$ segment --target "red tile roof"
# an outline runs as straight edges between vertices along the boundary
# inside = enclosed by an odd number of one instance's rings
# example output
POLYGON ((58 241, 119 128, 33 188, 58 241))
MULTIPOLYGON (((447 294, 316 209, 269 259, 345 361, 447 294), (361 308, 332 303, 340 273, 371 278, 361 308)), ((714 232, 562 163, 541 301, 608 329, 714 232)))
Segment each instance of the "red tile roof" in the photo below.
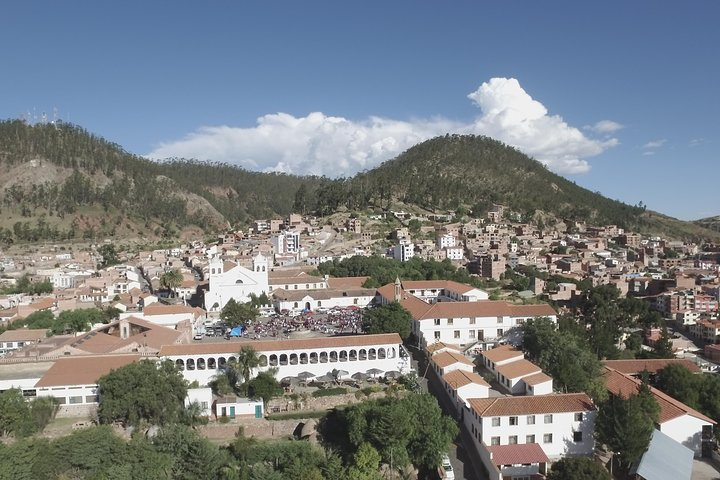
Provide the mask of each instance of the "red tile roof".
POLYGON ((506 378, 509 379, 514 379, 524 377, 542 372, 541 368, 537 366, 528 360, 523 359, 500 366, 496 366, 495 370, 506 378))
POLYGON ((460 363, 468 365, 473 365, 473 363, 463 355, 459 353, 446 351, 435 354, 431 358, 432 362, 439 366, 440 368, 444 368, 457 363, 460 363))
POLYGON ((517 349, 511 345, 503 345, 481 352, 481 355, 486 358, 495 363, 507 360, 514 358, 522 359, 524 356, 523 352, 517 349))
POLYGON ((426 351, 431 355, 440 350, 445 349, 449 349, 454 350, 459 352, 462 350, 460 346, 446 343, 442 342, 436 342, 427 346, 426 351))
POLYGON ((364 347, 376 345, 395 344, 401 344, 402 340, 398 334, 392 332, 391 334, 361 335, 309 338, 305 339, 267 340, 232 342, 212 343, 202 343, 183 345, 166 345, 161 348, 160 356, 196 355, 203 354, 231 354, 236 353, 244 346, 249 346, 260 352, 296 350, 303 350, 316 348, 349 347, 364 347))
POLYGON ((455 370, 442 376, 444 381, 449 385, 455 389, 465 386, 472 383, 488 387, 490 386, 481 376, 476 373, 462 370, 455 370))
POLYGON ((369 277, 365 276, 361 277, 332 277, 328 278, 327 283, 329 288, 333 289, 354 288, 361 288, 362 286, 369 277))
MULTIPOLYGON (((657 402, 660 407, 659 423, 664 423, 687 414, 694 417, 705 421, 711 424, 716 424, 715 421, 659 390, 655 388, 651 387, 651 391, 657 402)), ((636 394, 641 381, 604 365, 602 373, 605 379, 607 389, 614 395, 626 398, 630 395, 636 394)))
POLYGON ((98 379, 113 370, 129 364, 140 359, 140 355, 116 355, 114 356, 83 356, 62 358, 58 359, 55 363, 41 378, 35 386, 40 387, 66 386, 79 385, 93 385, 97 383, 98 379))
POLYGON ((528 444, 500 445, 486 446, 487 450, 491 453, 491 457, 494 465, 499 466, 506 465, 529 464, 546 463, 550 461, 540 445, 536 443, 530 443, 528 444))
POLYGON ((197 317, 204 314, 204 310, 199 308, 181 305, 167 305, 157 302, 149 305, 145 306, 142 312, 144 316, 165 315, 188 313, 192 314, 197 317))
POLYGON ((536 385, 547 382, 553 380, 551 376, 548 375, 543 372, 539 372, 541 373, 534 374, 523 378, 522 381, 529 385, 536 385))
POLYGON ((23 329, 8 330, 0 334, 0 342, 32 341, 33 340, 43 339, 47 337, 48 329, 33 329, 21 328, 23 329))
POLYGON ((693 373, 701 373, 700 367, 693 362, 687 359, 682 359, 674 358, 672 359, 642 359, 620 360, 605 360, 604 364, 609 367, 622 373, 632 375, 638 374, 644 371, 655 374, 670 364, 679 364, 684 366, 693 373))
POLYGON ((584 393, 571 393, 567 394, 552 394, 537 396, 514 396, 480 399, 469 399, 470 407, 483 417, 536 414, 564 413, 592 411, 596 409, 590 397, 584 393))

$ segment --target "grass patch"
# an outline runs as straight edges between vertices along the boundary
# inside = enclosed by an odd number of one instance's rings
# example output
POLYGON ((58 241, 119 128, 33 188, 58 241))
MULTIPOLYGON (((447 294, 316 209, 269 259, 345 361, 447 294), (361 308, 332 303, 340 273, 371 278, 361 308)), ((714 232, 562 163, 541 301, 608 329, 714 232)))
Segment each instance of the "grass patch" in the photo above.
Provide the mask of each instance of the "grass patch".
POLYGON ((267 420, 297 420, 315 418, 321 418, 327 414, 327 410, 313 410, 311 411, 298 411, 290 412, 274 413, 266 415, 267 420))
POLYGON ((348 393, 348 389, 343 387, 337 387, 333 388, 329 388, 315 391, 311 395, 316 398, 329 396, 342 395, 348 393))

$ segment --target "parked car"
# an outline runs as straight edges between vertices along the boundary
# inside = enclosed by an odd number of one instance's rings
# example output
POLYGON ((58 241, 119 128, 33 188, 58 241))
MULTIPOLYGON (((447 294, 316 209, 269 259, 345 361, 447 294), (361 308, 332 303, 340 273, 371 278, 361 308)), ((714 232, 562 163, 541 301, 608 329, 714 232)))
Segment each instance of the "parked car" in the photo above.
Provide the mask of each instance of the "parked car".
POLYGON ((445 480, 454 480, 455 478, 454 470, 447 454, 444 454, 442 457, 440 471, 441 469, 441 478, 445 480))
POLYGON ((202 340, 203 338, 203 334, 201 333, 196 333, 193 338, 195 339, 193 340, 202 340))

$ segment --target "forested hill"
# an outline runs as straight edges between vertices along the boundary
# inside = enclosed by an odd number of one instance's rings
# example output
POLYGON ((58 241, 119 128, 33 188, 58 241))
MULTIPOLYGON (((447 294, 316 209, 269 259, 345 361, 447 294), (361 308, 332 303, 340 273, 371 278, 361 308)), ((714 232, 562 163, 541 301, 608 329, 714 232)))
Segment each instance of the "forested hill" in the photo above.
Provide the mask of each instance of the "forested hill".
POLYGON ((19 121, 2 121, 0 125, 0 203, 1 207, 0 242, 51 240, 62 240, 68 238, 104 238, 109 236, 174 237, 187 227, 196 227, 196 231, 217 231, 250 219, 292 212, 295 193, 302 183, 311 188, 320 180, 314 178, 252 172, 231 166, 182 160, 173 160, 159 163, 128 153, 121 147, 92 134, 77 126, 66 124, 40 124, 31 126, 19 121))
POLYGON ((591 225, 616 224, 626 229, 646 233, 668 234, 679 238, 696 239, 718 237, 715 232, 650 211, 642 205, 633 206, 608 198, 584 188, 548 170, 543 164, 504 144, 488 137, 447 135, 426 141, 411 148, 399 156, 366 173, 358 174, 352 181, 354 191, 362 191, 378 205, 388 205, 397 200, 435 211, 454 210, 460 207, 485 213, 494 203, 501 204, 522 215, 524 220, 537 219, 550 215, 558 219, 584 221, 591 225))
POLYGON ((594 224, 615 224, 645 233, 664 233, 679 238, 720 238, 715 232, 603 197, 560 177, 518 151, 489 138, 469 136, 445 136, 426 141, 374 169, 351 178, 300 177, 292 175, 252 172, 234 166, 180 159, 152 162, 69 123, 28 125, 18 120, 0 121, 0 244, 73 238, 102 239, 109 237, 175 238, 184 233, 195 237, 248 223, 252 220, 297 212, 325 216, 345 207, 350 210, 387 209, 398 205, 440 212, 465 210, 483 215, 495 202, 523 215, 523 219, 579 220, 594 224))

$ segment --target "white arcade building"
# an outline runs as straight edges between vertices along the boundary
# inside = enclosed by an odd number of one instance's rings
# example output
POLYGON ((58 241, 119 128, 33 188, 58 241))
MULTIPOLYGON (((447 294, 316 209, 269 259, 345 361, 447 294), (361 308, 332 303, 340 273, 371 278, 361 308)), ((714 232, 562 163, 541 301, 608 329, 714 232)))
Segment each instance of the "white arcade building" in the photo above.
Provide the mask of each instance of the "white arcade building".
POLYGON ((260 367, 254 371, 253 375, 273 367, 278 369, 275 378, 296 377, 302 373, 311 373, 310 378, 326 375, 336 369, 340 378, 349 378, 354 374, 360 372, 367 374, 368 370, 376 369, 375 375, 380 377, 389 372, 408 373, 411 368, 410 359, 402 344, 402 340, 397 333, 387 334, 326 337, 298 339, 166 345, 161 348, 160 359, 171 359, 189 382, 196 381, 201 385, 205 385, 217 375, 225 364, 236 359, 242 346, 252 346, 260 357, 260 367))
POLYGON ((246 302, 250 300, 250 294, 260 295, 264 293, 269 295, 268 269, 268 259, 259 253, 252 261, 252 269, 245 268, 233 262, 223 260, 218 256, 213 257, 209 264, 209 289, 205 294, 205 309, 210 312, 220 311, 228 301, 232 298, 239 302, 246 302))

